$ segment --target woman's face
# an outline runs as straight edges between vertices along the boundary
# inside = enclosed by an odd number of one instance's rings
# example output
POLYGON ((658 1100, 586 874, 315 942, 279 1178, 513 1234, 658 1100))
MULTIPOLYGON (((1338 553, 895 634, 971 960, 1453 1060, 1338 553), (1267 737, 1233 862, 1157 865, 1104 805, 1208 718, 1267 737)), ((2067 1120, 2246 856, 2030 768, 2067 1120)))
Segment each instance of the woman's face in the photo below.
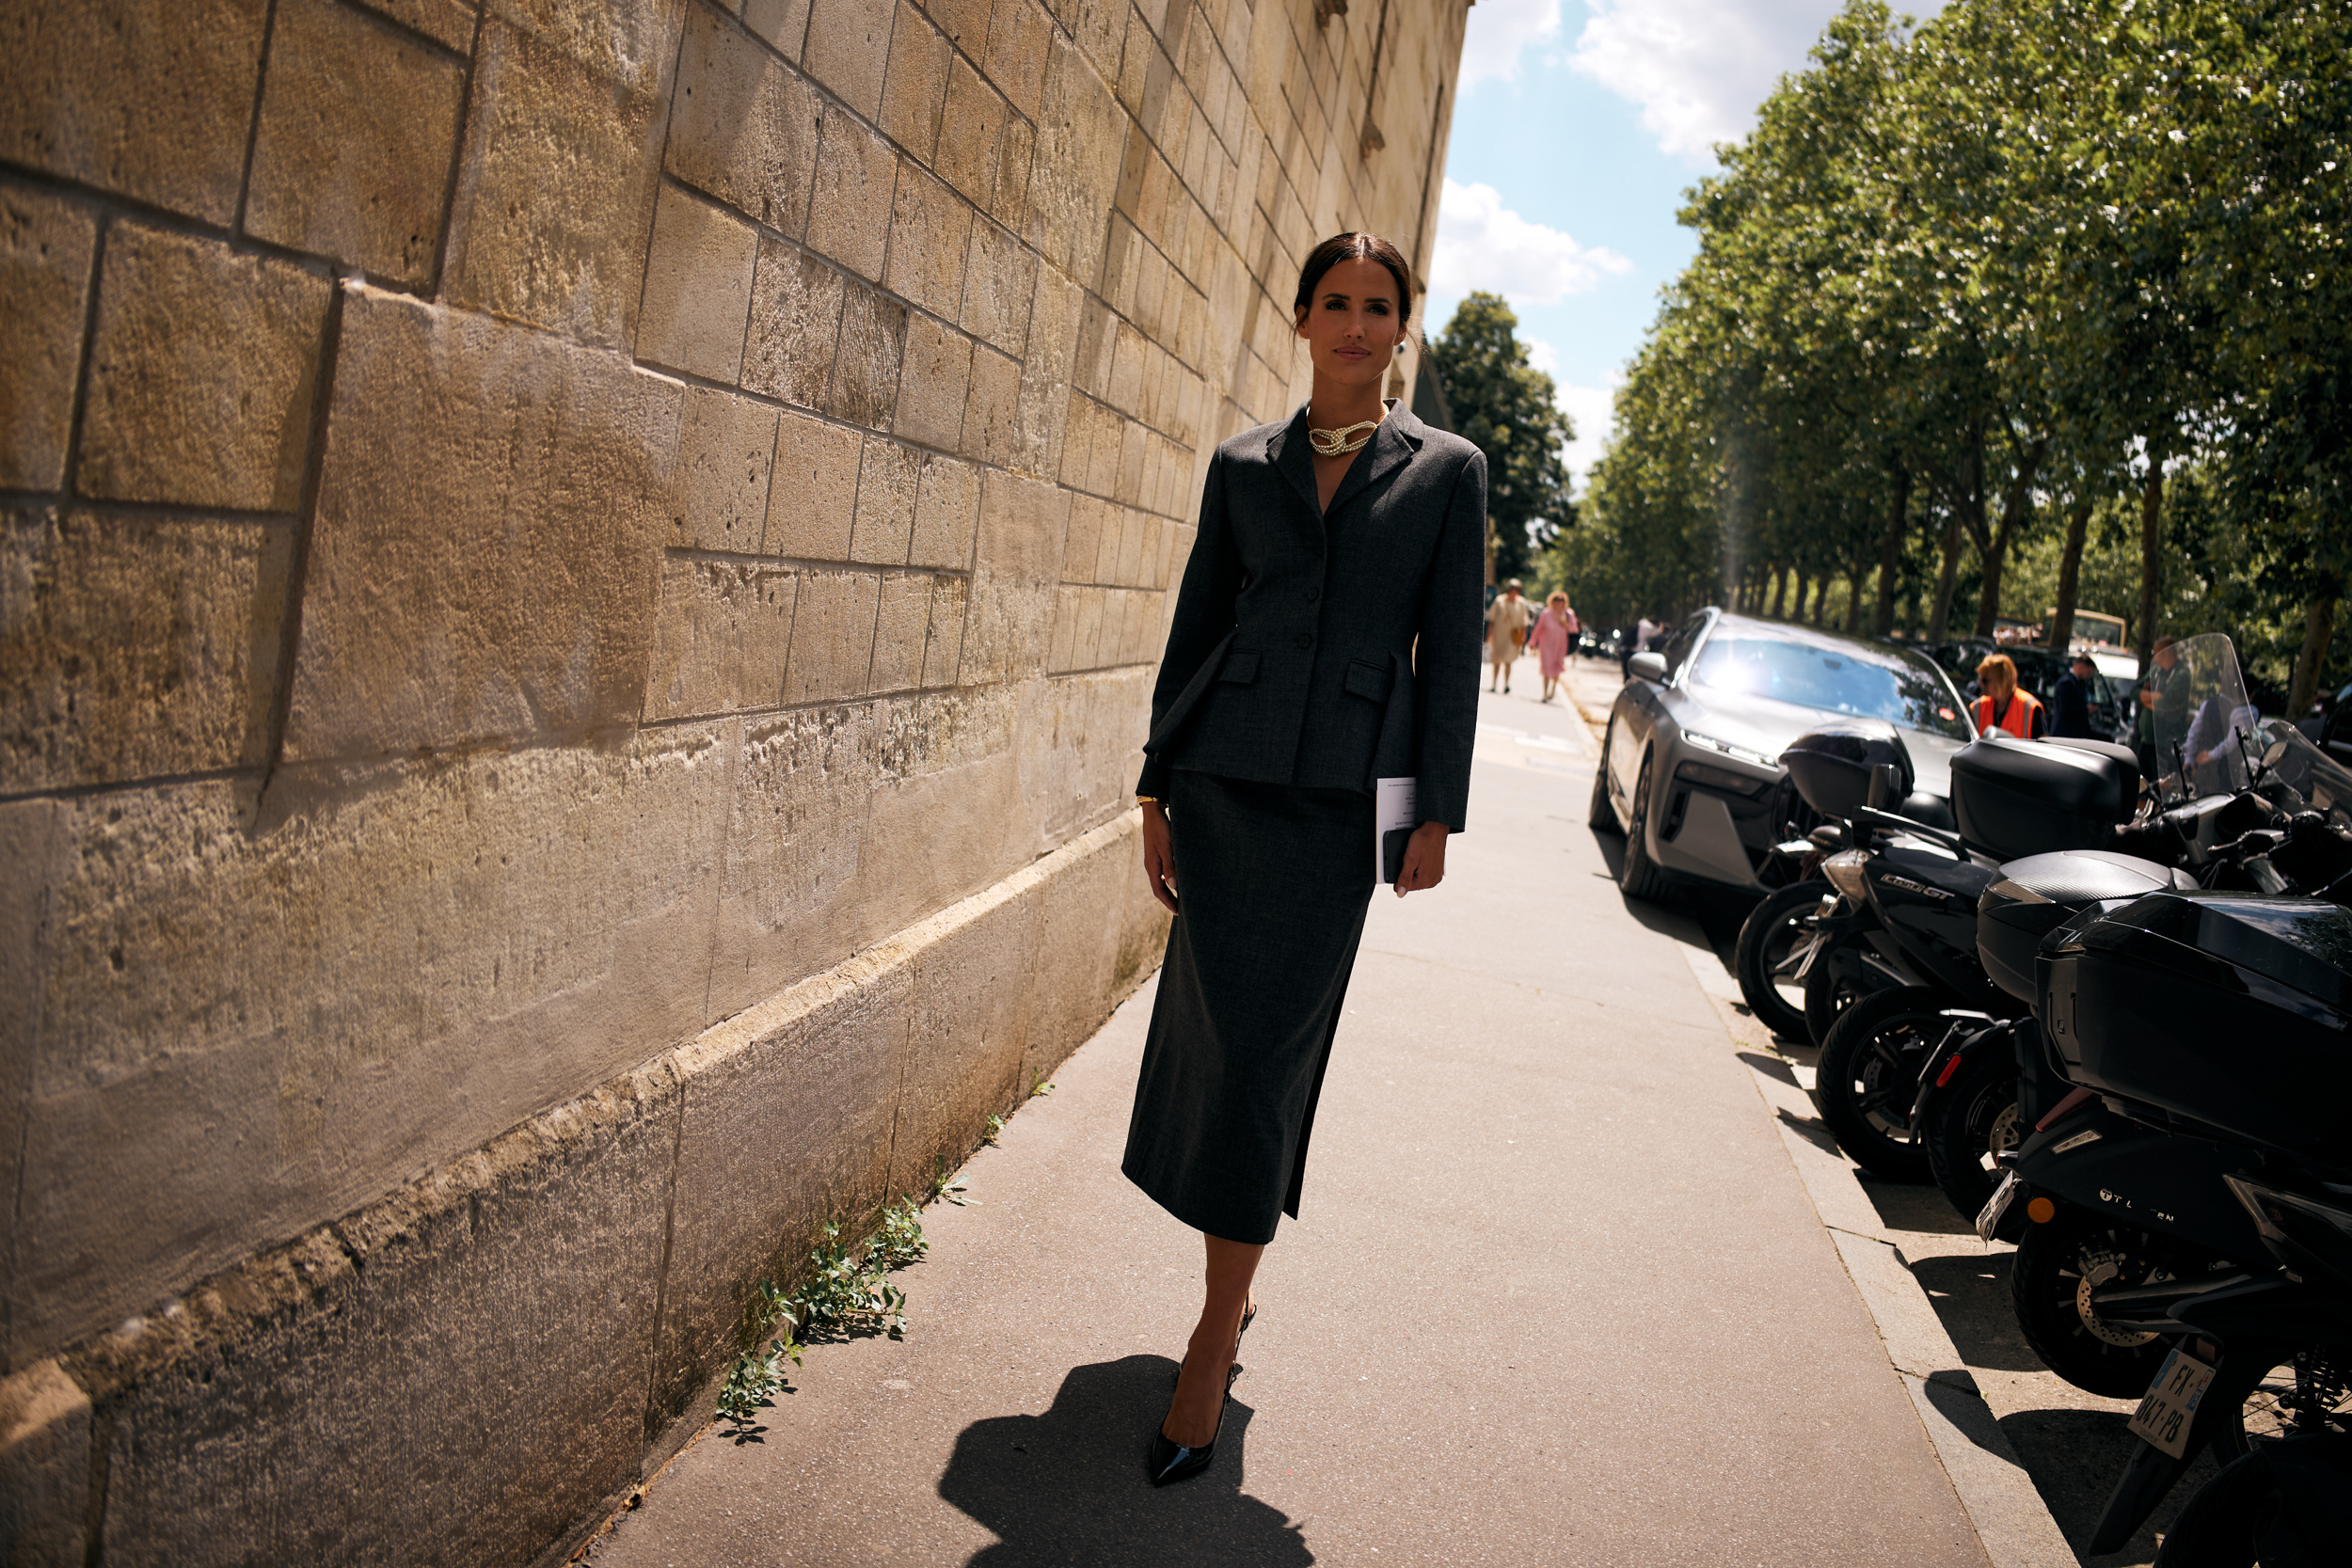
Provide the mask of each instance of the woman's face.
POLYGON ((1384 265, 1365 258, 1349 258, 1337 262, 1319 279, 1297 331, 1309 346, 1315 374, 1345 387, 1377 383, 1385 374, 1403 335, 1403 317, 1394 278, 1384 265))

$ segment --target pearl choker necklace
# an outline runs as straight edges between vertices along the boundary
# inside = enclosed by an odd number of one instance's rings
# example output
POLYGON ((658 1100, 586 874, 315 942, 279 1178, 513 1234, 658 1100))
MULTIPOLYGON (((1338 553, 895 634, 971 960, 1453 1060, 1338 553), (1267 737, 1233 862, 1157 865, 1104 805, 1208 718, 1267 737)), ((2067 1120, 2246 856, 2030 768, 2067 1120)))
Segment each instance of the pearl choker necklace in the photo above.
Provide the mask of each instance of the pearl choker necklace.
POLYGON ((1379 426, 1380 420, 1365 420, 1339 429, 1309 428, 1310 442, 1317 455, 1328 457, 1353 452, 1367 444, 1379 426))

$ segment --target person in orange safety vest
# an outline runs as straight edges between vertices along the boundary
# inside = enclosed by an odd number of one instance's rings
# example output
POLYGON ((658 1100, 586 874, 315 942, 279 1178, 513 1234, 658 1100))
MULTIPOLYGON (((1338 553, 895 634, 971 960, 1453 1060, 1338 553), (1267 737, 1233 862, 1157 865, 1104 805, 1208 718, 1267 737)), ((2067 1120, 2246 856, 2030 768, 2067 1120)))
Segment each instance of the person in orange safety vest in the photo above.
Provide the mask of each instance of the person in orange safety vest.
POLYGON ((1982 693, 1972 705, 1974 721, 1979 732, 1998 728, 2020 739, 2045 738, 2048 733, 2047 710, 2036 697, 2019 688, 2015 664, 2005 653, 1987 656, 1977 668, 1978 684, 1982 693))

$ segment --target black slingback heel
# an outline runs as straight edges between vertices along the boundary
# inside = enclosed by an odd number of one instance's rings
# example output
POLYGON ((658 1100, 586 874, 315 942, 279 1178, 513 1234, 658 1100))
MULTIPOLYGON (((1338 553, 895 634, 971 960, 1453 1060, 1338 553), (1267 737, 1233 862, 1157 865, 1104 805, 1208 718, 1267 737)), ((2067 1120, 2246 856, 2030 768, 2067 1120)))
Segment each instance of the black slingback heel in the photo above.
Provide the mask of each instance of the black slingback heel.
MULTIPOLYGON (((1204 1471, 1212 1463, 1225 1411, 1230 1407, 1232 1387, 1243 1371, 1243 1366, 1236 1360, 1229 1370, 1217 1427, 1209 1442, 1196 1449, 1176 1443, 1161 1431, 1154 1431, 1147 1454, 1147 1474, 1155 1488, 1186 1480, 1204 1471)), ((1237 1356, 1240 1341, 1256 1317, 1256 1305, 1248 1306, 1235 1335, 1234 1352, 1237 1356)))

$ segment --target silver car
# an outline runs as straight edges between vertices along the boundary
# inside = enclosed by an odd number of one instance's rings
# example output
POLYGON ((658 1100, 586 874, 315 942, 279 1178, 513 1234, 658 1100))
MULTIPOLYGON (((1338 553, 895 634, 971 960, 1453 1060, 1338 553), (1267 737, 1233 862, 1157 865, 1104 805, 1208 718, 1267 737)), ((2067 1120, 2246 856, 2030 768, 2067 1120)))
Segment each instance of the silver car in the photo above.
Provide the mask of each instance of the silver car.
POLYGON ((1829 719, 1860 716, 1884 720, 1899 727, 1915 767, 1915 796, 1906 812, 1948 826, 1949 757, 1975 736, 1964 704, 1945 673, 1923 653, 1708 608, 1692 616, 1659 651, 1635 655, 1612 711, 1589 812, 1593 827, 1627 835, 1619 884, 1629 895, 1654 898, 1676 875, 1758 891, 1774 845, 1817 822, 1776 759, 1796 737, 1829 719))

